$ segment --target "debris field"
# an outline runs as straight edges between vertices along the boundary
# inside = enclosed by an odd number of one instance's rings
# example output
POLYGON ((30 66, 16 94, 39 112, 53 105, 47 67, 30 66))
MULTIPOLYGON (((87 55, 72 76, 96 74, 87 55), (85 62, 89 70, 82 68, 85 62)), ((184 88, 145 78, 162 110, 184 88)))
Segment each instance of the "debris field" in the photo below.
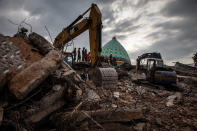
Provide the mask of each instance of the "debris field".
MULTIPOLYGON (((38 34, 33 32, 27 36, 15 35, 15 37, 0 35, 0 123, 0 130, 5 131, 9 130, 24 131, 44 131, 51 130, 55 131, 74 130, 121 130, 142 131, 151 130, 155 131, 160 130, 197 130, 197 71, 178 64, 173 68, 177 73, 177 85, 167 85, 167 86, 151 83, 144 80, 138 81, 135 67, 129 71, 122 68, 115 67, 118 74, 118 79, 115 88, 110 85, 98 86, 91 79, 82 79, 81 74, 85 70, 73 70, 64 60, 64 55, 56 49, 44 38, 38 34)), ((143 73, 137 76, 144 79, 143 73)))

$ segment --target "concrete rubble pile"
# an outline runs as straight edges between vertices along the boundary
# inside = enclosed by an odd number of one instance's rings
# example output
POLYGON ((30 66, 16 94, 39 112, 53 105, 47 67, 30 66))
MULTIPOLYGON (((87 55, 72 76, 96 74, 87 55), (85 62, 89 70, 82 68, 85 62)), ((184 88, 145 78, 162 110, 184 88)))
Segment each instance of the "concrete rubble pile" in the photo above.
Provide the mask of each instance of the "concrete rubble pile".
POLYGON ((77 73, 63 61, 62 55, 59 51, 55 50, 51 44, 41 36, 36 33, 32 33, 28 36, 28 40, 20 37, 11 37, 0 35, 0 78, 0 112, 0 129, 7 130, 7 129, 16 130, 36 130, 36 124, 40 123, 53 112, 61 108, 71 101, 76 99, 76 93, 79 89, 82 93, 82 90, 87 86, 77 73))
MULTIPOLYGON (((63 54, 57 50, 45 39, 37 33, 32 33, 27 36, 21 35, 14 35, 18 37, 12 37, 0 35, 0 130, 17 130, 21 131, 48 130, 58 131, 71 130, 136 130, 140 131, 149 130, 197 130, 197 86, 184 80, 178 81, 177 86, 168 87, 160 85, 151 84, 147 82, 136 82, 136 76, 134 69, 127 66, 115 69, 118 73, 118 82, 116 88, 109 85, 101 86, 96 86, 92 80, 86 80, 82 79, 78 70, 74 70, 67 64, 63 60, 63 54)), ((143 75, 137 77, 140 79, 143 75)), ((193 76, 195 80, 197 78, 193 76)))
POLYGON ((187 65, 177 62, 176 61, 174 68, 178 74, 183 75, 193 76, 197 77, 197 72, 196 74, 197 68, 195 67, 194 67, 187 65))

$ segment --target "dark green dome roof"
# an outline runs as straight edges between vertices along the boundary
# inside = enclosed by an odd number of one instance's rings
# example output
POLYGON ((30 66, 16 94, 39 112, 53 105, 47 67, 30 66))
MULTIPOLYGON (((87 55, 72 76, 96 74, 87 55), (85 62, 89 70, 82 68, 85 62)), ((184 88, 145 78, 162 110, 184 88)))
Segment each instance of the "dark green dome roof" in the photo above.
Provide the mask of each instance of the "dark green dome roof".
POLYGON ((128 61, 130 64, 130 59, 127 52, 124 48, 117 40, 114 36, 111 41, 110 41, 102 47, 102 50, 101 55, 107 57, 111 56, 109 55, 112 54, 112 56, 118 58, 128 61))

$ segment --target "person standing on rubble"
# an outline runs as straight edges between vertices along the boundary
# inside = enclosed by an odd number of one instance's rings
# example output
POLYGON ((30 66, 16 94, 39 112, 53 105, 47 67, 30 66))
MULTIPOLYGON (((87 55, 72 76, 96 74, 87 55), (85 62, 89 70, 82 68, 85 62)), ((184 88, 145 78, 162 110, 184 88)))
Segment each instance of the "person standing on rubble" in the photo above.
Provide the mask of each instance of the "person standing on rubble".
POLYGON ((113 66, 117 66, 116 59, 117 58, 113 57, 113 63, 112 61, 113 65, 113 66))
POLYGON ((90 51, 87 55, 86 62, 90 62, 91 56, 90 51))
POLYGON ((78 48, 78 57, 77 62, 80 62, 81 60, 81 55, 80 48, 78 48))
POLYGON ((87 49, 85 47, 84 56, 84 61, 86 61, 87 57, 87 49))
POLYGON ((76 57, 76 49, 75 47, 72 53, 73 55, 73 59, 75 63, 76 57))
POLYGON ((112 58, 112 52, 110 55, 110 63, 112 66, 112 60, 113 56, 112 58))
POLYGON ((20 29, 17 34, 14 35, 14 37, 22 38, 25 39, 29 39, 27 38, 27 34, 28 30, 25 28, 24 27, 20 28, 20 29))
POLYGON ((82 54, 82 61, 85 61, 85 47, 83 47, 82 54))

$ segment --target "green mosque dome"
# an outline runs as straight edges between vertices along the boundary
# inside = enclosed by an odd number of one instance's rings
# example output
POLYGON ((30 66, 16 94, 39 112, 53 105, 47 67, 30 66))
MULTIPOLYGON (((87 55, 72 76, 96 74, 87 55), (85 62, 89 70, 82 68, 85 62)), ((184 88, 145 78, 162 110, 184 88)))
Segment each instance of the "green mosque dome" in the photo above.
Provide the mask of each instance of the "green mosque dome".
POLYGON ((102 47, 102 50, 101 55, 105 57, 109 57, 111 53, 112 55, 112 56, 116 58, 119 63, 117 61, 118 66, 119 65, 122 63, 126 62, 130 64, 131 64, 130 59, 127 52, 121 44, 117 41, 116 37, 113 37, 111 41, 110 41, 102 47))

